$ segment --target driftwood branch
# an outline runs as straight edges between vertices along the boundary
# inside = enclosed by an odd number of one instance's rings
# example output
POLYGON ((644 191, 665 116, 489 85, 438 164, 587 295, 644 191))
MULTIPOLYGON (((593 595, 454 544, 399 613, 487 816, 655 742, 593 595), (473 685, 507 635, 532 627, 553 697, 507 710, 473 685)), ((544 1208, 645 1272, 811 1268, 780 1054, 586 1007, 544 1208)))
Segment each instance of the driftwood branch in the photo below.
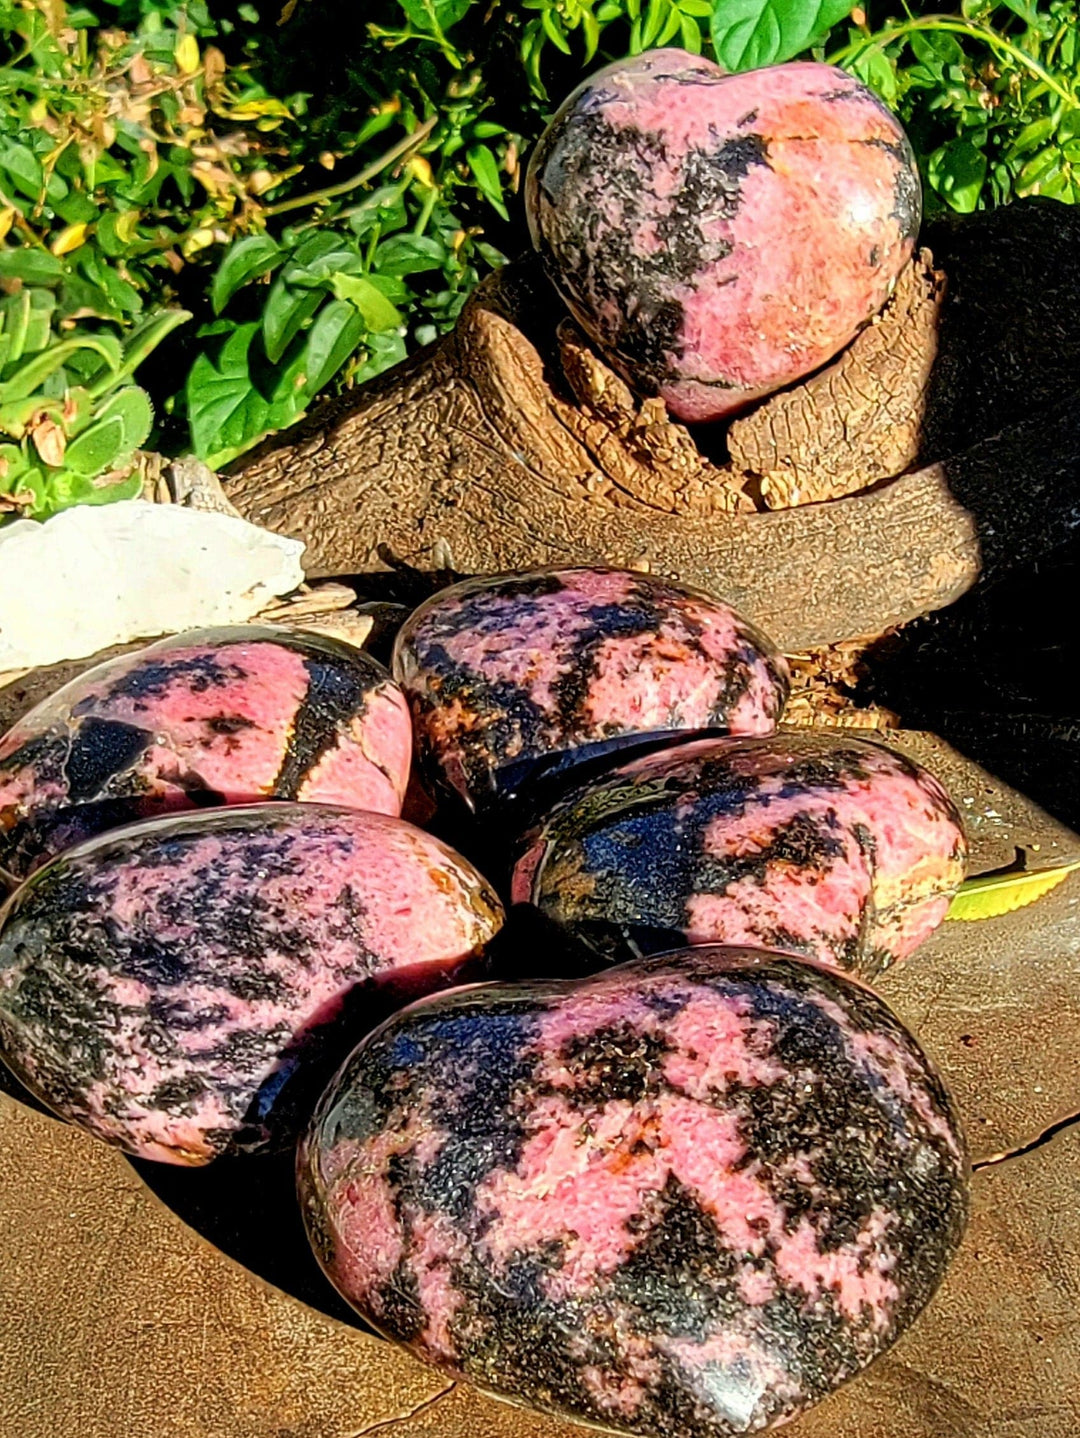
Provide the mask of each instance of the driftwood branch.
POLYGON ((1072 402, 1080 340, 1062 321, 1080 302, 1080 220, 1062 205, 1024 204, 932 234, 935 260, 925 250, 904 277, 886 311, 833 365, 720 431, 691 433, 667 419, 657 401, 640 401, 588 350, 531 262, 518 262, 480 287, 453 333, 373 383, 321 407, 299 425, 255 450, 226 481, 227 496, 247 518, 306 540, 312 575, 385 570, 388 555, 422 569, 488 572, 552 563, 609 562, 676 576, 729 598, 791 650, 880 632, 950 603, 980 578, 1048 550, 1080 522, 1080 429, 1072 402))

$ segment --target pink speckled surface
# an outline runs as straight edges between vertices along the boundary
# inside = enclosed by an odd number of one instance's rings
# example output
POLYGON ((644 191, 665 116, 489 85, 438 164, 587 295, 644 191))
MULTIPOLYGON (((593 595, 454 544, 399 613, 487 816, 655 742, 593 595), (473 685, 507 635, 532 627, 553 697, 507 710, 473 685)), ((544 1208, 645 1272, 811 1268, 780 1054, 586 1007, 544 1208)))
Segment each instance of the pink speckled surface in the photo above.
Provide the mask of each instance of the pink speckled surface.
POLYGON ((964 875, 966 840, 954 805, 931 774, 882 746, 841 735, 802 733, 752 740, 703 740, 653 754, 618 768, 560 805, 525 840, 510 889, 514 902, 533 902, 611 957, 624 958, 676 942, 742 944, 789 952, 872 976, 910 954, 940 923, 964 875))
POLYGON ((963 1227, 966 1179, 963 1142, 943 1087, 910 1036, 871 992, 828 970, 746 951, 703 948, 627 965, 576 984, 479 985, 405 1009, 360 1047, 323 1100, 301 1152, 301 1189, 312 1239, 329 1276, 367 1319, 429 1362, 549 1411, 659 1438, 725 1438, 785 1422, 853 1375, 900 1334, 939 1283, 963 1227))
POLYGON ((395 647, 395 673, 411 700, 419 756, 428 776, 455 790, 476 809, 528 780, 530 767, 568 759, 591 746, 673 732, 713 729, 742 734, 771 733, 787 696, 787 667, 773 646, 727 605, 679 585, 623 570, 574 568, 468 581, 437 594, 407 621, 395 647))
POLYGON ((55 1110, 136 1156, 189 1164, 204 1164, 220 1152, 286 1142, 308 1080, 383 1015, 371 986, 412 997, 446 984, 496 931, 502 919, 498 900, 473 868, 439 841, 396 818, 324 806, 273 804, 147 821, 79 846, 38 871, 0 912, 0 1052, 15 1074, 55 1110))
POLYGON ((561 106, 535 151, 528 175, 527 198, 533 241, 579 322, 631 384, 662 396, 673 413, 686 420, 713 420, 812 371, 834 356, 880 308, 912 250, 921 212, 918 170, 900 124, 871 92, 838 68, 800 61, 728 77, 710 62, 671 48, 615 63, 593 76, 561 106))
POLYGON ((199 806, 245 803, 277 798, 340 804, 398 815, 409 777, 412 737, 407 705, 399 688, 371 657, 335 641, 270 626, 251 625, 191 632, 106 662, 74 680, 29 713, 0 740, 0 865, 21 875, 78 840, 141 817, 199 806))

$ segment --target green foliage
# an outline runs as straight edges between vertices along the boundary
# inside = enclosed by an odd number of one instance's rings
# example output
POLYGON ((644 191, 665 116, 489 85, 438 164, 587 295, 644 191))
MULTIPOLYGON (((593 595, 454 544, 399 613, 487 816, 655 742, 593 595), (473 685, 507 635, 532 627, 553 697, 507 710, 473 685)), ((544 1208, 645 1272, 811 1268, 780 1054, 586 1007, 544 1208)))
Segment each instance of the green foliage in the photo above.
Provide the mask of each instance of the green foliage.
POLYGON ((292 116, 286 101, 271 97, 242 69, 226 75, 221 50, 199 46, 198 32, 212 27, 201 0, 169 11, 150 6, 133 31, 101 27, 92 11, 56 0, 0 0, 0 44, 9 55, 0 72, 0 235, 66 263, 59 295, 61 314, 130 322, 142 311, 145 295, 158 302, 172 297, 177 273, 200 251, 249 228, 254 197, 272 188, 277 147, 270 137, 292 116))
POLYGON ((9 442, 0 442, 0 512, 42 519, 78 503, 99 504, 136 495, 141 483, 133 454, 149 437, 153 420, 152 404, 145 391, 130 382, 137 367, 170 332, 190 316, 182 310, 163 310, 130 329, 122 341, 111 327, 56 332, 55 323, 62 313, 63 280, 58 277, 53 289, 23 284, 0 301, 0 433, 9 442))
POLYGON ((719 28, 727 4, 714 5, 711 0, 521 0, 521 11, 530 17, 522 32, 520 52, 532 90, 542 100, 549 96, 543 73, 552 50, 580 59, 582 66, 590 66, 603 45, 610 50, 605 59, 640 53, 650 48, 674 45, 699 54, 707 48, 710 23, 719 28))
MULTIPOLYGON (((263 233, 239 241, 227 251, 210 285, 213 307, 222 317, 202 327, 199 336, 209 342, 196 359, 187 379, 186 402, 194 448, 212 466, 224 465, 268 433, 295 422, 332 380, 347 384, 360 383, 406 357, 408 338, 421 345, 450 328, 478 277, 467 235, 441 203, 428 204, 412 225, 406 200, 414 181, 406 179, 380 187, 341 215, 337 226, 288 232, 280 242, 263 233)), ((481 243, 475 248, 491 264, 502 258, 481 243)))
POLYGON ((714 7, 711 24, 711 36, 717 59, 729 70, 736 72, 790 60, 823 40, 835 24, 844 19, 851 9, 850 0, 723 0, 714 7))
POLYGON ((965 0, 962 14, 887 18, 878 29, 851 28, 847 44, 829 56, 871 85, 905 120, 927 184, 929 209, 947 207, 963 213, 1038 193, 1071 203, 1080 200, 1080 18, 1075 0, 1054 0, 1042 7, 1033 0, 965 0))

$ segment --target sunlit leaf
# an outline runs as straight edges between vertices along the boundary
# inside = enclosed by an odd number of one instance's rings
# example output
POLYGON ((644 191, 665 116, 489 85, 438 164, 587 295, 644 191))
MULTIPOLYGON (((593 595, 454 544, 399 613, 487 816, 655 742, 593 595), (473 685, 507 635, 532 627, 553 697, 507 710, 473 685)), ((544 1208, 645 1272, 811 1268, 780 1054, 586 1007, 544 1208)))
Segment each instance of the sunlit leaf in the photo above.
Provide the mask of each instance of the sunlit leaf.
POLYGON ((307 380, 304 392, 313 396, 333 377, 359 345, 367 329, 366 321, 353 304, 342 300, 332 300, 320 310, 311 328, 306 352, 307 380))
POLYGON ((256 278, 269 272, 281 258, 281 248, 270 235, 260 234, 242 239, 230 247, 218 268, 211 285, 211 302, 215 314, 219 314, 236 291, 256 278))
POLYGON ((986 177, 987 169, 987 157, 967 140, 962 138, 947 142, 930 156, 927 168, 931 186, 958 213, 970 213, 976 209, 986 177))
POLYGON ((1066 864, 1041 870, 1002 873, 979 876, 965 881, 951 904, 946 916, 949 920, 970 921, 996 918, 1031 904, 1055 889, 1080 867, 1080 859, 1066 864))
POLYGON ((480 144, 472 146, 468 151, 466 158, 479 187, 489 201, 504 219, 509 217, 502 199, 502 188, 498 164, 491 150, 485 145, 480 144))
POLYGON ((267 357, 272 364, 277 364, 295 337, 312 317, 324 300, 324 292, 317 289, 295 289, 288 284, 284 276, 279 275, 271 289, 263 313, 263 342, 267 357))
POLYGON ((718 59, 725 68, 734 72, 748 70, 789 60, 816 43, 851 10, 850 0, 717 0, 712 13, 711 34, 718 59))
POLYGON ((336 299, 349 302, 359 312, 367 329, 374 331, 388 330, 399 326, 403 321, 401 314, 386 296, 365 276, 336 273, 330 277, 336 299))
POLYGON ((415 28, 425 33, 434 33, 438 30, 445 31, 464 17, 472 4, 472 0, 398 0, 401 8, 415 28))

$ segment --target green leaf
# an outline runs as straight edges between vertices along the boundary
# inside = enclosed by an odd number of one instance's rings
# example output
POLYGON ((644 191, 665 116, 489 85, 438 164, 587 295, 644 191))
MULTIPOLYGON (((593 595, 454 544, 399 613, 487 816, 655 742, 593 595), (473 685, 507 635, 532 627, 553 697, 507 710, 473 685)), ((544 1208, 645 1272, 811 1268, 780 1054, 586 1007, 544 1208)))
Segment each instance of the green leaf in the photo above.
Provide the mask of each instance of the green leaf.
POLYGON ((44 187, 44 173, 37 157, 28 146, 11 140, 0 141, 0 169, 6 171, 17 188, 29 198, 37 200, 44 187))
POLYGON ((263 346, 270 363, 277 364, 294 338, 323 302, 324 294, 320 289, 294 290, 286 281, 284 275, 279 275, 272 286, 262 318, 263 332, 263 346))
POLYGON ((37 465, 23 471, 19 476, 17 486, 12 492, 29 492, 33 497, 33 501, 23 513, 32 518, 47 518, 52 511, 48 507, 46 479, 42 471, 37 465))
POLYGON ((947 32, 923 32, 915 31, 909 37, 912 50, 918 60, 940 79, 944 79, 944 66, 949 65, 963 65, 964 53, 954 35, 947 32))
POLYGON ((966 139, 957 139, 948 142, 929 156, 927 171, 932 188, 958 213, 970 213, 975 210, 986 178, 987 168, 987 157, 966 139))
POLYGON ((895 102, 898 92, 898 84, 895 64, 881 48, 870 48, 855 56, 847 63, 847 68, 864 84, 876 92, 885 103, 890 105, 895 102))
POLYGON ((69 444, 64 456, 65 468, 91 478, 111 468, 125 452, 124 420, 120 414, 114 414, 88 427, 69 444))
POLYGON ((28 285, 56 286, 64 277, 65 271, 62 262, 48 251, 28 248, 0 249, 0 279, 19 280, 28 285))
POLYGON ((432 34, 438 31, 445 31, 465 16, 474 0, 397 0, 401 8, 415 28, 424 33, 432 34))
POLYGON ((392 302, 398 305, 408 303, 412 298, 402 278, 392 274, 371 272, 365 277, 378 291, 392 302))
POLYGON ((309 267, 316 261, 332 252, 339 251, 345 242, 342 237, 329 231, 318 231, 301 242, 296 249, 290 263, 302 269, 309 267))
POLYGON ((395 328, 403 323, 403 317, 397 309, 367 277, 336 273, 330 276, 335 298, 340 301, 348 301, 362 316, 366 329, 373 331, 383 331, 395 328))
POLYGON ((196 357, 186 384, 187 411, 194 449, 200 458, 207 460, 223 451, 238 452, 266 432, 270 405, 253 385, 249 369, 249 350, 260 329, 258 321, 235 327, 213 361, 205 351, 196 357))
POLYGON ((700 28, 690 16, 684 13, 680 15, 680 38, 682 47, 691 53, 700 54, 702 48, 700 28))
POLYGON ((64 469, 50 471, 46 483, 47 501, 50 515, 78 505, 87 503, 92 499, 94 488, 90 477, 65 467, 64 469))
POLYGON ((1026 163, 1016 177, 1016 190, 1021 194, 1028 192, 1034 187, 1045 182, 1059 169, 1062 156, 1059 149, 1053 145, 1048 147, 1026 163))
POLYGON ((587 9, 582 12, 581 21, 585 42, 584 61, 586 65, 590 64, 595 57, 599 47, 601 35, 599 22, 591 9, 587 9))
POLYGON ((149 435, 153 421, 153 409, 148 396, 144 390, 137 386, 129 386, 115 392, 98 413, 98 417, 101 421, 119 417, 123 428, 122 452, 126 454, 141 446, 149 435))
POLYGON ((1062 117, 1058 130, 1058 138, 1060 143, 1064 145, 1080 137, 1080 109, 1074 108, 1066 111, 1062 117))
POLYGON ((361 342, 367 327, 365 319, 354 304, 336 298, 327 304, 318 313, 310 331, 305 355, 307 378, 303 391, 309 396, 318 393, 342 366, 361 342))
POLYGON ((4 362, 6 366, 18 364, 27 348, 27 338, 30 325, 33 291, 25 289, 10 297, 5 303, 4 323, 5 335, 8 342, 4 362))
POLYGON ((730 72, 744 71, 789 60, 820 40, 851 10, 850 0, 717 0, 712 14, 711 35, 718 59, 730 72))
POLYGON ((1023 126, 1005 153, 1005 158, 1014 159, 1038 148, 1054 133, 1056 127, 1054 117, 1045 117, 1023 126))
POLYGON ((12 444, 0 444, 0 494, 14 492, 20 475, 25 472, 29 464, 28 458, 21 446, 12 444))
POLYGON ((445 263, 448 251, 442 243, 430 236, 393 236, 379 245, 375 253, 374 265, 380 273, 401 276, 438 270, 445 263))
POLYGON ((657 43, 659 34, 669 14, 670 8, 668 0, 650 0, 645 15, 641 38, 642 47, 648 49, 657 43))
POLYGON ((571 51, 561 19, 550 9, 546 7, 541 11, 541 25, 546 35, 556 47, 565 54, 570 55, 571 51))
POLYGON ((667 21, 657 38, 657 45, 661 47, 668 45, 679 32, 681 19, 679 11, 672 5, 667 21))
POLYGON ((51 291, 37 288, 22 292, 29 293, 31 301, 24 340, 24 353, 33 354, 44 350, 52 339, 52 321, 57 305, 56 295, 51 291))
POLYGON ((950 920, 971 921, 998 917, 1035 902, 1061 884, 1072 873, 1080 869, 1080 859, 1065 864, 1041 870, 999 873, 975 877, 964 882, 951 904, 945 917, 950 920))
MULTIPOLYGON (((409 221, 402 196, 404 184, 380 186, 349 212, 349 227, 357 237, 361 237, 375 225, 379 224, 384 232, 401 228, 409 221)), ((443 155, 448 151, 444 143, 443 155)))
POLYGON ((287 282, 297 287, 327 286, 330 275, 338 271, 353 272, 363 272, 364 262, 357 248, 344 241, 338 236, 326 236, 335 240, 334 246, 303 263, 297 258, 287 264, 282 272, 287 282))
POLYGON ((47 516, 77 505, 98 506, 118 501, 137 497, 142 487, 142 477, 137 471, 124 478, 104 484, 65 469, 60 471, 53 471, 48 478, 46 490, 47 516))
POLYGON ((226 253, 213 279, 211 287, 211 301, 214 313, 219 315, 236 290, 269 271, 281 260, 281 248, 270 235, 259 234, 247 237, 232 245, 226 253))
POLYGON ((405 359, 407 353, 405 341, 398 333, 387 333, 370 335, 365 342, 369 352, 368 358, 354 370, 352 378, 356 384, 362 384, 394 365, 405 359))
POLYGON ((19 368, 14 376, 0 385, 0 404, 30 397, 53 374, 63 365, 68 356, 83 350, 94 351, 101 355, 111 370, 116 371, 120 366, 122 354, 120 343, 114 336, 105 332, 93 335, 85 333, 56 344, 19 368))
POLYGON ((54 208, 58 216, 67 224, 92 224, 98 220, 100 213, 99 207, 80 191, 73 191, 60 202, 54 202, 54 208))
POLYGON ((492 151, 484 144, 473 145, 467 152, 466 159, 480 189, 502 218, 507 219, 508 213, 502 199, 502 188, 498 164, 492 151))

